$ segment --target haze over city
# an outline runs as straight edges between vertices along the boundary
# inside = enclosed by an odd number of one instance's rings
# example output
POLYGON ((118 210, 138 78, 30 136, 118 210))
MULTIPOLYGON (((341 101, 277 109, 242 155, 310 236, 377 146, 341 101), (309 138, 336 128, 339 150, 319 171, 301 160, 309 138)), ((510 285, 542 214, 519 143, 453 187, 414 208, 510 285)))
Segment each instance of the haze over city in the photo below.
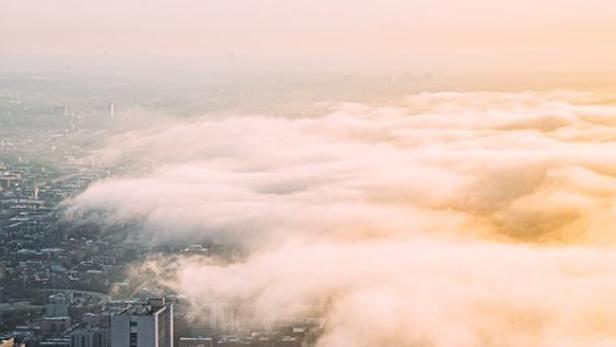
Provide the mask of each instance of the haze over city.
POLYGON ((103 2, 69 0, 27 1, 0 0, 0 346, 58 346, 75 347, 354 346, 472 347, 495 346, 610 346, 616 343, 616 306, 611 298, 616 288, 616 161, 615 42, 616 4, 598 0, 526 1, 284 1, 278 0, 214 1, 114 0, 103 2))

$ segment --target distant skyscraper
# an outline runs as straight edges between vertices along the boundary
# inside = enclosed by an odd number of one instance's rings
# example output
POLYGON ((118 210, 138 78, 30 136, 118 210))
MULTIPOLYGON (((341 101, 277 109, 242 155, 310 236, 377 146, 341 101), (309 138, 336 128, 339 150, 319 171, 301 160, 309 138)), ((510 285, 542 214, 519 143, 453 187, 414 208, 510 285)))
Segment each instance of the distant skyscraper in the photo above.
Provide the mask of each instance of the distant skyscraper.
POLYGON ((69 317, 68 310, 70 304, 70 300, 62 293, 58 293, 50 296, 47 304, 46 305, 46 317, 69 317))
POLYGON ((110 119, 113 119, 115 115, 114 107, 114 103, 110 103, 109 106, 109 115, 110 119))
POLYGON ((110 347, 109 330, 100 328, 84 328, 75 330, 71 334, 71 347, 110 347))
POLYGON ((174 347, 174 338, 173 305, 165 303, 164 299, 149 299, 149 300, 135 304, 111 318, 111 345, 114 347, 174 347))

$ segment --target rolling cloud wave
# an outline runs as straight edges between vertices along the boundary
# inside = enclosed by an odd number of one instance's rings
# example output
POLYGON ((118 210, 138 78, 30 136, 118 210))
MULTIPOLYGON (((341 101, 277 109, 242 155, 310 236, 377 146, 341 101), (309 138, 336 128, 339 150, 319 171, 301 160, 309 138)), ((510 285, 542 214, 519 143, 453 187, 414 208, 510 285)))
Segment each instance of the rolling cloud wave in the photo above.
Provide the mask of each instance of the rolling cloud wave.
POLYGON ((608 346, 616 342, 616 309, 609 298, 616 288, 615 236, 616 150, 616 107, 592 94, 568 92, 538 93, 484 93, 423 93, 410 96, 392 106, 353 104, 326 105, 329 111, 314 117, 275 117, 259 115, 191 119, 130 131, 114 137, 96 156, 110 163, 134 152, 155 164, 152 170, 134 177, 114 177, 100 181, 68 203, 68 215, 76 219, 95 209, 107 224, 137 219, 159 240, 202 238, 241 244, 250 254, 240 262, 222 265, 181 256, 174 264, 154 263, 171 271, 171 278, 160 279, 193 301, 196 311, 203 297, 242 302, 247 320, 274 320, 291 316, 322 315, 328 323, 318 346, 571 346, 608 346))

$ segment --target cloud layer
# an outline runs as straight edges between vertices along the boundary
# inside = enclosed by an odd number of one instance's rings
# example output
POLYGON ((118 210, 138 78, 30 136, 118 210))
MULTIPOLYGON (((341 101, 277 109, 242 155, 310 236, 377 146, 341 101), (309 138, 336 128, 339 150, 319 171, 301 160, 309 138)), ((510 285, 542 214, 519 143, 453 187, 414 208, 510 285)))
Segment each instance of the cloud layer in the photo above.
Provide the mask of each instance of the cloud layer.
POLYGON ((316 117, 249 115, 192 119, 131 131, 114 137, 96 157, 110 163, 138 153, 140 158, 152 164, 152 170, 132 177, 114 177, 98 182, 70 202, 69 215, 77 218, 96 210, 107 224, 138 220, 160 241, 179 239, 208 239, 239 244, 249 251, 247 258, 237 263, 221 265, 191 258, 176 260, 169 285, 189 297, 197 309, 202 298, 241 301, 246 319, 262 321, 288 317, 318 315, 326 318, 327 326, 318 346, 400 345, 405 346, 604 346, 616 343, 616 310, 608 299, 616 286, 614 204, 616 180, 616 107, 592 94, 565 92, 545 93, 423 93, 407 97, 392 106, 357 104, 319 105, 330 111, 316 117))

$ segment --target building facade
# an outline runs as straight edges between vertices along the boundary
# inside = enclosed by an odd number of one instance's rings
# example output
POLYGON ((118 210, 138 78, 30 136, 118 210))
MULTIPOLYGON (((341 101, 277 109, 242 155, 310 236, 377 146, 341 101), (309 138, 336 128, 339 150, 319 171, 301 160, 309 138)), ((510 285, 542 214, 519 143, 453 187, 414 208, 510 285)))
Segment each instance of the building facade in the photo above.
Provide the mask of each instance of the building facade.
POLYGON ((71 334, 71 347, 111 347, 110 341, 109 330, 100 328, 84 328, 75 330, 71 334))
POLYGON ((135 304, 118 314, 111 317, 111 345, 114 347, 174 347, 173 305, 165 302, 164 299, 149 299, 149 300, 135 304))

